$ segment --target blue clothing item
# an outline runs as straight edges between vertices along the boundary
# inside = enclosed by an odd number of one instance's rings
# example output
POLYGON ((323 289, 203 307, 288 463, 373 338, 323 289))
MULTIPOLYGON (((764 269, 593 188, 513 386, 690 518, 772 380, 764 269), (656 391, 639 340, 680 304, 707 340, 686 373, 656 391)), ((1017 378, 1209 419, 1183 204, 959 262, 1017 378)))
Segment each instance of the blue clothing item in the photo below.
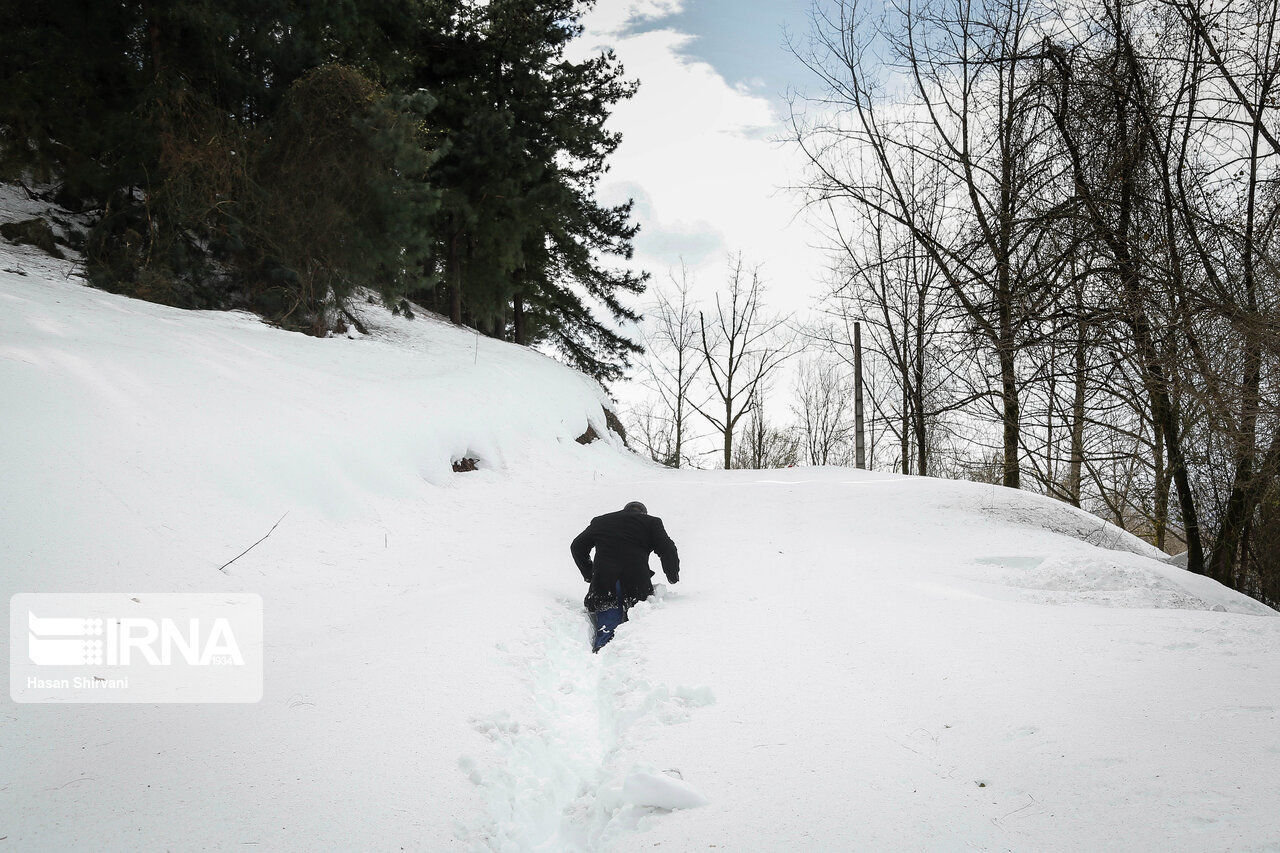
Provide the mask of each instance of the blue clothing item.
POLYGON ((627 615, 622 603, 623 599, 620 581, 618 582, 615 589, 618 604, 590 614, 595 633, 593 639, 593 653, 598 651, 611 640, 617 627, 627 620, 627 615))

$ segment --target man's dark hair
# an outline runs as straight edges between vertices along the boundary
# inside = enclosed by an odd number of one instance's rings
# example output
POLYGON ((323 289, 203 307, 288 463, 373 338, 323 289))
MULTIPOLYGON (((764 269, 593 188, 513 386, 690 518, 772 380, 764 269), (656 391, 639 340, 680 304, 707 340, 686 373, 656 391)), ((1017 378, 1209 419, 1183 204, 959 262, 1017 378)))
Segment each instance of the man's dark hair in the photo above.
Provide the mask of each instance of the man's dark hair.
POLYGON ((645 505, 638 501, 631 501, 624 506, 624 511, 635 512, 643 514, 647 514, 647 509, 645 505))

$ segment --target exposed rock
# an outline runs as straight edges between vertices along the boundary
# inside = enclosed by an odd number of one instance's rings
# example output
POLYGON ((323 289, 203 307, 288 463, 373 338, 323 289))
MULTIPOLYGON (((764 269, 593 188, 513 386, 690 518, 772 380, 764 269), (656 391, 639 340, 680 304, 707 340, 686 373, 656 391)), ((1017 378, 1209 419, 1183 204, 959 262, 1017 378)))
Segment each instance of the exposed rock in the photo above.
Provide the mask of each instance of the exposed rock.
POLYGON ((621 421, 611 409, 603 408, 607 429, 617 434, 622 441, 625 447, 629 447, 625 429, 621 421))
POLYGON ((463 457, 452 462, 452 470, 456 473, 470 472, 478 470, 478 459, 470 457, 463 457))
MULTIPOLYGON (((602 407, 607 430, 617 435, 622 441, 624 445, 628 447, 625 429, 617 416, 612 410, 602 407)), ((601 439, 601 435, 595 430, 594 426, 589 424, 585 432, 575 439, 579 444, 585 445, 601 439)))
POLYGON ((44 219, 34 218, 17 222, 11 222, 0 224, 0 235, 14 243, 32 245, 53 256, 59 258, 64 257, 56 245, 54 232, 50 226, 44 219))

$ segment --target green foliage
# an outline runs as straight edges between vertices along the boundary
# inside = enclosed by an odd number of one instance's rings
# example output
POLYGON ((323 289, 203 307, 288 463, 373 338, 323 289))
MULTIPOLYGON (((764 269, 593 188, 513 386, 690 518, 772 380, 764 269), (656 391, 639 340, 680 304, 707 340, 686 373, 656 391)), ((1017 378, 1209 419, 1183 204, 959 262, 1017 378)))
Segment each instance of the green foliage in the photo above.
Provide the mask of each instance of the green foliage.
POLYGON ((90 279, 105 289, 188 308, 226 308, 236 303, 219 268, 240 245, 245 206, 252 196, 248 151, 252 148, 252 130, 235 122, 207 98, 183 85, 156 94, 135 112, 139 127, 147 129, 138 145, 145 146, 144 174, 151 176, 144 188, 116 187, 106 199, 101 218, 90 234, 85 251, 90 279))
POLYGON ((377 288, 388 303, 424 282, 422 270, 430 249, 427 218, 437 201, 427 182, 424 115, 432 106, 426 96, 398 97, 390 96, 353 67, 328 64, 306 74, 292 85, 275 117, 266 127, 266 137, 254 166, 258 198, 254 208, 254 239, 261 242, 262 268, 293 285, 295 300, 277 319, 299 321, 319 332, 327 327, 327 309, 342 304, 357 286, 377 288))
POLYGON ((636 91, 609 52, 578 63, 565 59, 565 46, 580 33, 581 3, 564 0, 495 0, 486 4, 460 4, 441 40, 425 56, 418 80, 438 95, 441 157, 432 178, 443 191, 436 226, 443 239, 437 257, 449 287, 462 290, 453 306, 454 320, 505 327, 509 316, 517 342, 551 344, 574 366, 600 379, 616 379, 637 347, 612 327, 637 318, 619 296, 643 292, 645 276, 607 266, 604 257, 630 258, 637 227, 630 222, 630 204, 603 208, 595 199, 595 188, 620 138, 603 127, 613 106, 636 91), (597 302, 609 317, 602 322, 585 300, 597 302))
POLYGON ((635 91, 608 52, 583 61, 566 60, 565 47, 581 33, 582 0, 344 0, 334 3, 299 3, 294 0, 177 0, 167 3, 48 0, 30 7, 0 9, 0 176, 61 180, 60 200, 101 214, 85 245, 90 280, 105 288, 187 307, 249 307, 289 326, 322 334, 336 322, 343 302, 358 287, 376 288, 391 305, 410 293, 443 308, 437 283, 444 282, 453 319, 520 342, 554 347, 572 364, 602 379, 617 377, 637 347, 616 329, 636 316, 623 301, 644 288, 644 277, 624 268, 636 230, 629 205, 601 206, 595 188, 619 139, 604 126, 612 107, 635 91))

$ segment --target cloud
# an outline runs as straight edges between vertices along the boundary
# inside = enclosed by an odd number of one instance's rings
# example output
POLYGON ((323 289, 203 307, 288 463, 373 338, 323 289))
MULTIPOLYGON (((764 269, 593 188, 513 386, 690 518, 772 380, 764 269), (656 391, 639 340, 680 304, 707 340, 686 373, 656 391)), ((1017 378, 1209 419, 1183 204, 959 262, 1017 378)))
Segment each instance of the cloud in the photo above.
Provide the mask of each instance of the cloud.
POLYGON ((585 18, 584 23, 588 39, 597 38, 606 42, 621 35, 630 29, 649 21, 658 20, 675 15, 682 11, 685 5, 684 0, 606 0, 595 5, 585 18))
MULTIPOLYGON (((635 242, 638 253, 643 257, 659 260, 668 267, 699 264, 711 257, 723 257, 728 250, 723 233, 711 221, 687 222, 679 221, 664 223, 655 217, 652 198, 643 186, 634 182, 612 181, 602 192, 603 200, 608 203, 619 203, 628 199, 633 202, 632 216, 643 225, 635 242)), ((650 264, 647 268, 655 272, 661 272, 650 264)))
POLYGON ((639 251, 645 255, 660 260, 667 268, 677 268, 682 262, 691 267, 698 267, 710 261, 715 262, 725 257, 729 250, 722 233, 711 224, 705 223, 680 224, 676 227, 667 229, 657 228, 643 229, 635 242, 639 251))
POLYGON ((803 168, 796 151, 776 141, 786 129, 774 101, 748 86, 731 84, 709 63, 691 56, 687 49, 695 36, 661 25, 661 17, 679 9, 678 1, 603 3, 588 17, 582 46, 614 48, 629 77, 641 81, 636 97, 617 106, 609 124, 624 137, 600 190, 606 201, 634 198, 642 235, 637 241, 636 263, 660 280, 683 259, 695 281, 695 293, 708 297, 724 280, 726 255, 740 250, 750 263, 762 263, 770 288, 768 300, 774 309, 791 313, 809 308, 823 278, 824 263, 821 252, 810 245, 816 235, 800 214, 801 200, 785 189, 798 181, 803 168))

